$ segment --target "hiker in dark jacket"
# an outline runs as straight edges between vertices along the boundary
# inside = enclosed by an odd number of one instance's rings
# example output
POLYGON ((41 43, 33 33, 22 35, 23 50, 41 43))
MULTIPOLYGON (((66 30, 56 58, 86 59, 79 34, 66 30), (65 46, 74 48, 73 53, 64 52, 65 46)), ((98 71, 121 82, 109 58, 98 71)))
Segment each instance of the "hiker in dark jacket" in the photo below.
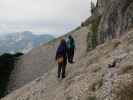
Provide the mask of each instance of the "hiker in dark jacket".
POLYGON ((72 36, 70 35, 69 35, 67 43, 68 53, 68 61, 69 63, 73 63, 74 54, 75 48, 75 42, 72 36))
POLYGON ((65 78, 65 71, 67 63, 67 48, 66 41, 63 39, 62 39, 60 44, 58 48, 57 49, 56 56, 56 60, 58 63, 58 77, 59 79, 62 71, 62 78, 65 78))

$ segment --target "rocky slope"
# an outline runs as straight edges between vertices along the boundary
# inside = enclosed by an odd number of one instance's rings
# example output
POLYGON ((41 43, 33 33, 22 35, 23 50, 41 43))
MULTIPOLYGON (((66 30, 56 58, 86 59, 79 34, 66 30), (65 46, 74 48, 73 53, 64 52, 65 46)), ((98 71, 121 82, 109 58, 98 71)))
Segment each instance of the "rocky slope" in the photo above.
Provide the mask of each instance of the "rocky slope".
MULTIPOLYGON (((56 67, 55 60, 55 56, 57 45, 59 44, 61 36, 60 38, 50 42, 32 50, 32 51, 22 57, 21 58, 16 65, 16 66, 13 72, 12 73, 9 84, 8 88, 8 92, 10 92, 16 89, 21 87, 29 82, 42 75, 46 72, 47 72, 52 69, 50 68, 54 68, 56 67)), ((87 26, 79 30, 70 32, 69 34, 72 34, 77 42, 76 41, 77 45, 78 56, 84 55, 82 54, 85 53, 86 49, 86 38, 88 30, 87 26)))
MULTIPOLYGON (((133 90, 132 85, 133 87, 133 73, 132 75, 133 69, 133 31, 131 31, 127 32, 127 34, 119 39, 110 40, 104 44, 99 46, 94 50, 88 53, 85 52, 85 45, 82 43, 86 43, 84 38, 85 34, 86 33, 81 33, 81 29, 75 34, 73 34, 76 40, 77 45, 77 49, 75 59, 76 62, 72 65, 69 64, 67 67, 67 77, 63 80, 58 80, 56 75, 57 69, 57 67, 54 67, 46 73, 41 77, 38 78, 29 84, 28 84, 22 88, 15 91, 6 97, 0 100, 133 100, 133 95, 132 97, 133 90), (113 65, 115 66, 109 67, 109 63, 110 64, 112 65, 115 60, 116 62, 117 63, 113 65)), ((54 66, 57 64, 53 64, 54 66)))

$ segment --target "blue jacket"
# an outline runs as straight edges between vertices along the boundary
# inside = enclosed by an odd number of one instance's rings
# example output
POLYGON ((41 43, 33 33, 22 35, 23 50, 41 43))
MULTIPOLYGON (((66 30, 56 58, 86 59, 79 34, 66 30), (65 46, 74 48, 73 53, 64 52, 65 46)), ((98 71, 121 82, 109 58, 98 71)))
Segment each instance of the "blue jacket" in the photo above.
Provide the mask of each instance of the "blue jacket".
POLYGON ((60 44, 58 48, 57 47, 56 55, 56 59, 57 61, 58 57, 63 56, 65 60, 67 57, 67 46, 65 42, 64 44, 60 44))

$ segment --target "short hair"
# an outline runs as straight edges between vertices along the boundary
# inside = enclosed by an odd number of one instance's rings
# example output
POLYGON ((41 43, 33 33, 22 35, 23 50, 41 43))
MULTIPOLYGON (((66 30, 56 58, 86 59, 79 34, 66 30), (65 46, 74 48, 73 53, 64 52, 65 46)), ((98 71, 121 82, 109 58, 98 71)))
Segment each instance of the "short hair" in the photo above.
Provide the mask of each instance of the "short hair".
POLYGON ((67 37, 70 39, 73 37, 70 35, 67 37))
POLYGON ((60 43, 63 44, 65 43, 65 39, 61 39, 60 43))

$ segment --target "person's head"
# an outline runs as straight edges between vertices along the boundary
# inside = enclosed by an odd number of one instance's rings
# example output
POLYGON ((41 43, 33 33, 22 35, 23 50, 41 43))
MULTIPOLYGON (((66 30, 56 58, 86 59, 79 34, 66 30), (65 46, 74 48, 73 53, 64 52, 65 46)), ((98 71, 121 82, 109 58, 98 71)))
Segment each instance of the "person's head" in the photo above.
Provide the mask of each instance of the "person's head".
POLYGON ((60 44, 64 44, 65 43, 65 39, 61 39, 60 44))
POLYGON ((70 39, 73 37, 70 35, 67 37, 70 39))

